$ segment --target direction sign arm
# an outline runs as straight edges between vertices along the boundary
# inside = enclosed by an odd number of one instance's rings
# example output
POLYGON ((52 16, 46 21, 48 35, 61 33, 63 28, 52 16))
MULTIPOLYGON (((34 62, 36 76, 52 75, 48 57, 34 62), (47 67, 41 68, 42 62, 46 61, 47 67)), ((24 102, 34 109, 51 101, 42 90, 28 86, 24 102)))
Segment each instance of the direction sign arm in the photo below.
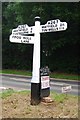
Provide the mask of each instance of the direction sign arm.
POLYGON ((45 25, 41 25, 40 28, 40 33, 50 32, 54 32, 66 30, 67 28, 67 23, 66 22, 62 22, 58 19, 54 20, 48 21, 47 22, 45 25))
POLYGON ((34 36, 27 36, 15 35, 11 34, 13 35, 10 35, 10 40, 9 38, 10 42, 19 43, 32 44, 34 44, 34 36))

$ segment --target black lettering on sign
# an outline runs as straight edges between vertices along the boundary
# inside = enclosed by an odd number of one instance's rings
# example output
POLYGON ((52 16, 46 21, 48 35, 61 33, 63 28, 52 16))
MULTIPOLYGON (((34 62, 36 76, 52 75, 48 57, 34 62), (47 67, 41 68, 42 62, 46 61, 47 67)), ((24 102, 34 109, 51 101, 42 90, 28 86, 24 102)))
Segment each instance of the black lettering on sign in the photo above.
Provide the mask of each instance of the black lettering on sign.
POLYGON ((46 26, 42 26, 42 28, 46 28, 46 26))
POLYGON ((56 21, 58 24, 58 19, 56 21))
POLYGON ((47 27, 53 27, 53 25, 47 25, 47 27))
POLYGON ((13 33, 13 35, 18 35, 18 33, 13 33))
POLYGON ((64 30, 64 27, 59 27, 60 30, 64 30))
POLYGON ((50 20, 48 23, 49 24, 51 24, 50 20))
POLYGON ((52 20, 51 19, 50 24, 52 24, 52 20))
POLYGON ((31 29, 32 31, 32 28, 31 29))
POLYGON ((29 40, 21 40, 21 43, 29 43, 29 40))
POLYGON ((23 39, 26 39, 26 37, 23 37, 23 39))
POLYGON ((13 32, 18 32, 18 30, 13 30, 13 32))
POLYGON ((12 38, 22 39, 21 38, 21 36, 12 36, 12 38))
POLYGON ((55 27, 55 25, 52 25, 52 27, 55 27))
POLYGON ((64 26, 64 23, 60 23, 60 26, 64 26))
POLYGON ((24 43, 29 43, 29 42, 31 39, 31 37, 27 37, 26 36, 22 37, 22 38, 21 42, 24 43))
POLYGON ((29 43, 29 40, 27 40, 26 43, 29 43))
POLYGON ((22 25, 18 27, 18 31, 22 31, 27 32, 28 31, 28 27, 24 26, 26 25, 22 25))
POLYGON ((28 39, 31 40, 31 37, 28 39))
POLYGON ((55 21, 53 21, 53 24, 55 24, 55 21))
POLYGON ((52 28, 48 30, 50 31, 54 30, 52 29, 52 28))
POLYGON ((55 24, 55 27, 57 27, 57 24, 55 24))
POLYGON ((23 39, 27 40, 31 40, 31 37, 23 37, 23 39))
POLYGON ((47 32, 47 29, 42 29, 43 32, 47 32))

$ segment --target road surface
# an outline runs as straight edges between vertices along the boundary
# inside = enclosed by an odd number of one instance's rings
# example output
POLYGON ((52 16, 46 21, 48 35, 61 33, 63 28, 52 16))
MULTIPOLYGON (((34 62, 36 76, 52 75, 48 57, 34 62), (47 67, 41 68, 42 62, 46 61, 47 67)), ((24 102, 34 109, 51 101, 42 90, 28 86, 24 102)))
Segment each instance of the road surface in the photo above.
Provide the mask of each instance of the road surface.
MULTIPOLYGON (((10 76, 12 75, 2 75, 2 82, 0 78, 0 89, 2 87, 7 88, 11 88, 17 90, 30 90, 31 88, 31 77, 15 76, 17 75, 12 76, 14 75, 10 76)), ((80 81, 79 83, 74 81, 73 82, 69 81, 61 80, 56 79, 58 80, 52 79, 50 81, 50 90, 53 91, 60 93, 62 93, 62 87, 67 84, 71 86, 71 90, 67 93, 75 95, 80 95, 79 90, 78 90, 80 86, 80 83, 79 85, 80 81)), ((1 78, 1 74, 0 76, 1 78)))

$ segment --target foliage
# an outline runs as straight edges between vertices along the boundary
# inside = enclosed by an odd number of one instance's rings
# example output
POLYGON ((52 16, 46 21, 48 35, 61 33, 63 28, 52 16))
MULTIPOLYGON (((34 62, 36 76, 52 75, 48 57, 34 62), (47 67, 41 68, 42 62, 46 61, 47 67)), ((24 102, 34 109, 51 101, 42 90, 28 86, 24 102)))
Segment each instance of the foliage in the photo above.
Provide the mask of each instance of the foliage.
POLYGON ((68 23, 68 29, 65 31, 51 33, 47 33, 41 34, 41 66, 49 65, 50 69, 53 71, 57 71, 74 72, 78 72, 78 49, 80 44, 79 37, 79 23, 80 19, 79 8, 79 3, 77 2, 70 2, 64 3, 66 2, 61 3, 53 2, 54 3, 44 2, 4 2, 2 6, 2 17, 3 21, 2 26, 2 44, 3 64, 3 68, 22 69, 32 70, 32 59, 33 45, 15 44, 9 42, 9 35, 11 34, 11 30, 14 28, 15 28, 20 24, 28 24, 29 26, 34 25, 34 17, 38 15, 39 16, 41 17, 41 24, 45 24, 48 20, 57 19, 57 18, 68 23))

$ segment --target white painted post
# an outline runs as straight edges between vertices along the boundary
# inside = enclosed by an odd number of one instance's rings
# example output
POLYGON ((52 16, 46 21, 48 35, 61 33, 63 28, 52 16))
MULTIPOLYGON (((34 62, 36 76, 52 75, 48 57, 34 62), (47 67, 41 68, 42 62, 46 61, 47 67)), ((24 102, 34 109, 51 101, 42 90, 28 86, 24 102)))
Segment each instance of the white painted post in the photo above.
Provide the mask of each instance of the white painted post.
POLYGON ((40 61, 40 17, 35 17, 35 30, 34 35, 35 33, 34 38, 35 36, 34 40, 35 38, 34 43, 33 59, 33 69, 32 78, 31 82, 34 83, 39 83, 40 82, 39 77, 40 61))
POLYGON ((35 41, 34 39, 34 44, 33 59, 33 70, 32 74, 31 87, 31 104, 34 105, 39 103, 40 101, 40 86, 41 88, 40 81, 40 17, 35 17, 35 30, 34 35, 35 39, 34 37, 35 41))

